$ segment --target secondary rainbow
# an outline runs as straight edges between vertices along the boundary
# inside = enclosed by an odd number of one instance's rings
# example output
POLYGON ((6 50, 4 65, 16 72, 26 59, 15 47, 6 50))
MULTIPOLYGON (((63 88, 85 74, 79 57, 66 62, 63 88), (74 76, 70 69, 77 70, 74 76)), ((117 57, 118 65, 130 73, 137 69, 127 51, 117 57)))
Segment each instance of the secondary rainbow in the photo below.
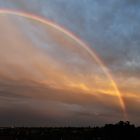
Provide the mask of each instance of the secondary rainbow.
POLYGON ((82 41, 74 34, 63 27, 62 27, 51 21, 42 17, 29 13, 27 13, 19 11, 12 10, 6 9, 0 9, 0 13, 1 15, 5 15, 5 14, 18 16, 30 19, 35 20, 42 23, 47 25, 61 32, 62 32, 78 43, 88 52, 91 56, 100 66, 103 71, 109 79, 110 80, 113 87, 115 91, 114 95, 115 93, 118 96, 121 108, 123 112, 124 118, 127 119, 126 107, 121 94, 114 79, 113 78, 113 77, 109 71, 109 70, 98 56, 95 52, 90 49, 89 45, 88 45, 82 41))

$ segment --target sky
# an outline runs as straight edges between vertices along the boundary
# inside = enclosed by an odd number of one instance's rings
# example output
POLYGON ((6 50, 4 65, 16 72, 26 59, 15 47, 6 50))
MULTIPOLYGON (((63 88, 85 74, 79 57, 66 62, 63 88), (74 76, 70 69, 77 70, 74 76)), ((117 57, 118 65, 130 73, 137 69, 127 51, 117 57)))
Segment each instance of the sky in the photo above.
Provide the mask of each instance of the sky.
POLYGON ((140 69, 140 29, 139 25, 140 17, 140 0, 134 0, 60 0, 0 0, 0 85, 0 126, 9 126, 13 125, 18 126, 84 126, 103 125, 106 123, 114 123, 123 120, 128 120, 137 125, 140 125, 140 95, 139 91, 140 83, 140 77, 139 73, 140 69), (34 15, 35 19, 30 19, 25 17, 11 14, 1 13, 3 9, 25 13, 29 16, 34 15), (49 21, 61 29, 58 29, 51 25, 46 24, 49 21), (43 19, 46 23, 41 22, 36 17, 43 19), (124 106, 120 103, 123 102, 124 106))

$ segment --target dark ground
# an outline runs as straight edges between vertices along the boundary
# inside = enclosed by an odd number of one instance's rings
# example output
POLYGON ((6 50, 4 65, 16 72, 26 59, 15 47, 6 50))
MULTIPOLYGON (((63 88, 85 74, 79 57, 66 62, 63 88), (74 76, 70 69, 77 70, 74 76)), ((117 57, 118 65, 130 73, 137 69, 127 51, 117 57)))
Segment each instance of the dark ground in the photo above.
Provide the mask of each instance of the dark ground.
POLYGON ((101 127, 92 127, 94 128, 89 127, 85 128, 85 127, 78 128, 74 127, 60 128, 39 128, 32 127, 34 128, 19 127, 11 128, 1 127, 0 130, 0 140, 140 140, 140 127, 136 127, 128 122, 124 122, 120 121, 119 123, 115 124, 106 124, 105 126, 101 127))

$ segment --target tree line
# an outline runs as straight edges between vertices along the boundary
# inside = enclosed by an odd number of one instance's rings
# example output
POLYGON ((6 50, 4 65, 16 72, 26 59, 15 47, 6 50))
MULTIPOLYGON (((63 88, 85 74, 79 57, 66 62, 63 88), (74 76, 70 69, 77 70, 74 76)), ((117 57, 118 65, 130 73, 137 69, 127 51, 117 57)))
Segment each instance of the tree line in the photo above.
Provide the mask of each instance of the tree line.
POLYGON ((0 130, 0 140, 140 140, 140 127, 136 127, 136 126, 127 121, 128 122, 119 121, 121 122, 119 122, 115 124, 107 124, 102 127, 59 127, 61 128, 55 127, 1 127, 0 130))

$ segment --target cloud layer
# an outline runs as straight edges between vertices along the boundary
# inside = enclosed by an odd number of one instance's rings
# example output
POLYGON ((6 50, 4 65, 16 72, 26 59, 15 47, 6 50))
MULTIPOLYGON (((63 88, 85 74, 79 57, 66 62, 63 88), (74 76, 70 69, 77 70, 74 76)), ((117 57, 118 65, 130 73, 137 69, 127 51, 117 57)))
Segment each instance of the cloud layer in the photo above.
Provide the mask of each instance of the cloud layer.
MULTIPOLYGON (((119 106, 118 99, 114 94, 114 90, 110 83, 110 81, 101 69, 101 68, 81 46, 72 40, 66 35, 35 21, 30 21, 24 18, 4 15, 0 17, 0 28, 1 32, 0 37, 1 44, 0 49, 0 92, 1 110, 0 114, 3 114, 0 119, 1 122, 7 122, 4 124, 9 125, 13 122, 18 125, 27 124, 27 120, 34 120, 28 124, 36 125, 40 125, 46 122, 49 125, 66 125, 70 123, 73 125, 89 125, 92 121, 95 124, 101 124, 109 122, 119 121, 123 117, 119 106), (63 122, 64 118, 69 121, 63 122), (30 114, 22 117, 25 114, 30 114), (23 113, 19 110, 22 109, 23 113)), ((106 0, 108 1, 100 0, 72 0, 68 1, 64 0, 50 0, 46 1, 32 0, 29 1, 25 0, 21 1, 15 0, 12 1, 8 0, 0 0, 0 8, 6 8, 15 9, 39 15, 54 21, 80 36, 80 38, 90 44, 91 48, 95 49, 98 54, 113 74, 124 99, 126 105, 129 118, 134 123, 139 124, 140 120, 139 119, 140 111, 138 107, 140 103, 139 88, 140 84, 139 75, 140 64, 139 63, 139 55, 140 51, 139 46, 140 43, 139 38, 139 23, 140 17, 139 4, 138 0, 130 1, 132 0, 106 0)))

